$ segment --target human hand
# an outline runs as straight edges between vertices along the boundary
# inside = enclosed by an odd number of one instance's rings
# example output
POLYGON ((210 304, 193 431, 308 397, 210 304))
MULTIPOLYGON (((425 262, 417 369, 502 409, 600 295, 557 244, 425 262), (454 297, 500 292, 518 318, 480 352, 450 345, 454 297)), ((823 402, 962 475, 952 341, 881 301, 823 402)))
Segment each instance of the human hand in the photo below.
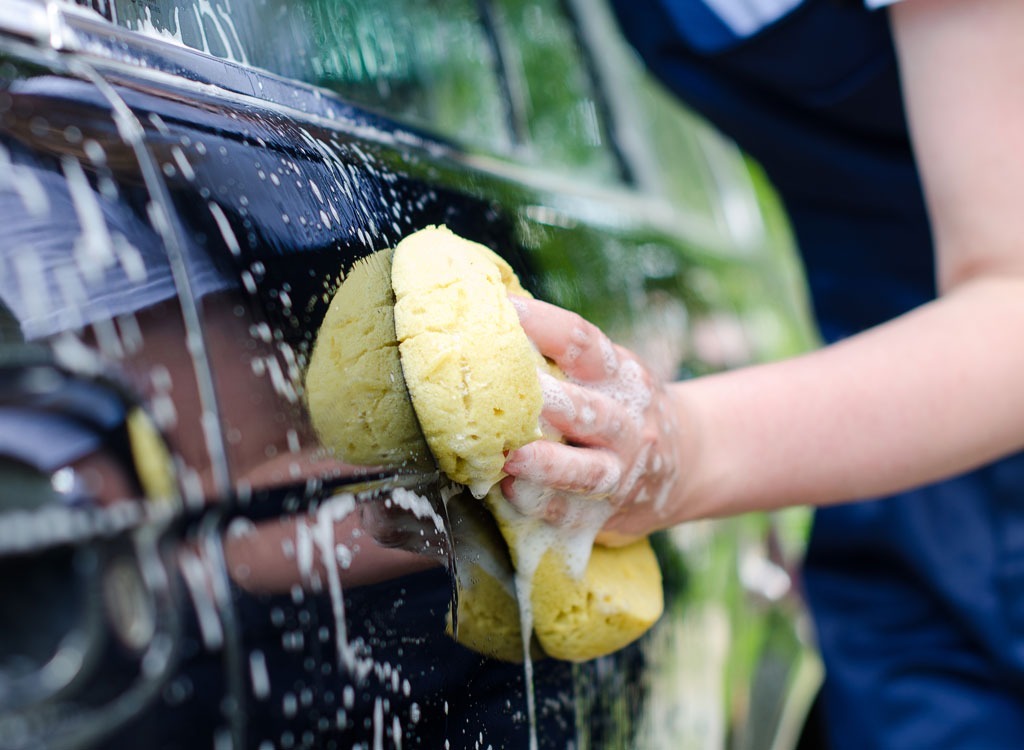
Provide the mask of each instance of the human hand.
POLYGON ((571 527, 593 522, 597 503, 603 503, 605 513, 597 512, 599 520, 607 519, 597 540, 610 545, 624 544, 671 524, 671 500, 678 487, 679 432, 672 402, 664 383, 655 378, 633 353, 612 343, 600 329, 573 313, 537 300, 512 297, 524 330, 543 355, 553 361, 567 377, 565 381, 541 372, 544 401, 542 416, 546 433, 555 432, 555 439, 537 440, 509 453, 503 469, 508 475, 501 484, 506 499, 522 514, 541 518, 554 525, 571 527))

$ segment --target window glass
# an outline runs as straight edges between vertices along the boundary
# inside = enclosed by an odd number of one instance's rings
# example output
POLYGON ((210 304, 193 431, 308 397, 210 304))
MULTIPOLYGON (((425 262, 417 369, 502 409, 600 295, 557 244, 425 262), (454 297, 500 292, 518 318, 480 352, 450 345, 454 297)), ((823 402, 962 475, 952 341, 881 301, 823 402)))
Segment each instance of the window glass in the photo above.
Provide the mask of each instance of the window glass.
POLYGON ((601 101, 597 95, 573 24, 557 0, 501 0, 494 5, 499 42, 510 90, 525 142, 524 149, 528 159, 547 168, 570 170, 606 181, 613 181, 619 176, 619 170, 607 135, 601 101))
POLYGON ((377 110, 396 119, 427 128, 466 145, 499 152, 510 148, 507 106, 502 96, 496 57, 474 0, 377 0, 368 3, 351 0, 255 0, 246 3, 229 0, 114 0, 110 14, 116 22, 130 29, 149 33, 210 54, 334 91, 348 101, 377 110))

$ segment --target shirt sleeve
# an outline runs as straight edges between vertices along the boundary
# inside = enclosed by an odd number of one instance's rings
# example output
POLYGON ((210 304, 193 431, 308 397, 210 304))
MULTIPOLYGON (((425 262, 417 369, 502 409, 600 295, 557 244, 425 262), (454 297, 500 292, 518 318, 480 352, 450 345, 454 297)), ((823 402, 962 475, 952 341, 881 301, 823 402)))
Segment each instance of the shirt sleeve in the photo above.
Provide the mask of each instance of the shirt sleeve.
POLYGON ((872 10, 877 9, 891 5, 901 1, 902 0, 864 0, 865 7, 872 10))

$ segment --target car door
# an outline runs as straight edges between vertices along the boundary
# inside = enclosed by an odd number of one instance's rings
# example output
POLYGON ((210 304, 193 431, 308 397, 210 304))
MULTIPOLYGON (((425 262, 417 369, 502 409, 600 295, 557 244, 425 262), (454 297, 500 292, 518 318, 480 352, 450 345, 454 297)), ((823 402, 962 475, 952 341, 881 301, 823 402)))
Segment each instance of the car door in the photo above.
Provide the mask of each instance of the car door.
MULTIPOLYGON (((31 634, 33 620, 57 628, 42 658, 24 667, 23 645, 13 645, 3 668, 4 686, 46 682, 46 665, 81 662, 50 690, 3 704, 2 746, 219 747, 570 747, 719 747, 735 735, 752 748, 775 736, 778 716, 758 717, 764 696, 791 682, 804 643, 788 590, 752 604, 743 581, 763 587, 773 571, 761 522, 697 524, 657 538, 669 602, 666 618, 636 645, 584 665, 537 658, 518 665, 484 657, 452 641, 452 500, 436 470, 352 466, 324 450, 308 422, 302 376, 329 298, 354 262, 424 226, 442 224, 503 254, 535 294, 579 311, 646 356, 664 377, 689 375, 783 353, 806 343, 805 320, 778 294, 793 284, 766 232, 742 235, 709 177, 732 168, 743 186, 742 157, 705 133, 694 177, 708 187, 674 203, 642 157, 622 144, 621 102, 586 51, 582 22, 559 5, 542 3, 100 2, 87 9, 24 1, 8 5, 3 20, 2 155, 8 164, 4 302, 10 314, 4 350, 43 352, 50 385, 33 384, 31 362, 17 364, 14 405, 40 390, 50 404, 64 383, 120 393, 121 412, 144 415, 117 461, 131 488, 69 462, 35 469, 36 486, 62 487, 58 474, 95 477, 77 501, 43 496, 38 505, 93 516, 111 492, 142 519, 114 538, 133 549, 136 579, 86 560, 98 572, 82 598, 103 649, 45 608, 15 620, 11 634, 31 634), (126 648, 126 612, 155 623, 126 648), (130 676, 95 689, 119 665, 130 676), (543 67, 560 50, 557 69, 543 67)), ((72 557, 95 541, 89 534, 6 545, 3 559, 37 575, 53 549, 72 557)))

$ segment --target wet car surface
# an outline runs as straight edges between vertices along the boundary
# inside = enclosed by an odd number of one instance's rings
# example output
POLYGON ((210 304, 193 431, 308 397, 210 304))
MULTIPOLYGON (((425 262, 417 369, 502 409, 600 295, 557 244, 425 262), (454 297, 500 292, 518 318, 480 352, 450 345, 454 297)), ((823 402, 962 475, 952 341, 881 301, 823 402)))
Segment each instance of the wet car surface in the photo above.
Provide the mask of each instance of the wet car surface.
POLYGON ((453 641, 459 534, 473 511, 435 469, 415 463, 383 467, 348 464, 319 445, 305 408, 303 372, 332 292, 354 262, 425 226, 443 225, 502 254, 533 294, 578 311, 639 352, 664 377, 683 377, 794 352, 811 342, 784 228, 759 176, 733 147, 643 85, 634 61, 616 44, 607 15, 581 3, 513 2, 360 3, 95 0, 90 6, 17 0, 0 9, 0 564, 4 566, 0 642, 0 747, 429 748, 762 748, 791 744, 817 677, 793 576, 803 518, 795 515, 692 524, 653 538, 665 579, 666 613, 651 632, 622 651, 579 665, 545 658, 503 663, 453 641))

